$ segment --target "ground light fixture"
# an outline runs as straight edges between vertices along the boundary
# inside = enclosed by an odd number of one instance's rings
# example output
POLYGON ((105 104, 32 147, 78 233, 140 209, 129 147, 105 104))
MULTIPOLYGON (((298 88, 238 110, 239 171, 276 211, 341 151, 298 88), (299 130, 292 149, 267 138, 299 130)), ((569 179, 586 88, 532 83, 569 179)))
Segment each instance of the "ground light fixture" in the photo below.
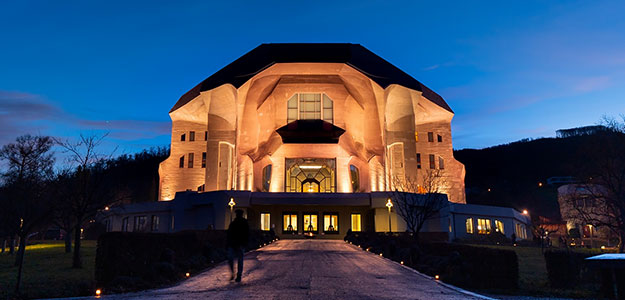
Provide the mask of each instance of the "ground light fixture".
POLYGON ((232 222, 233 209, 236 204, 234 200, 235 199, 231 197, 229 202, 228 205, 230 208, 230 221, 232 222))
POLYGON ((400 261, 400 264, 403 265, 404 265, 404 261, 400 261))
POLYGON ((434 278, 435 280, 439 280, 440 278, 440 276, 439 275, 435 275, 434 278))
POLYGON ((190 273, 188 271, 186 274, 185 272, 185 277, 188 277, 186 278, 190 277, 190 273))
POLYGON ((389 233, 391 233, 392 232, 391 227, 391 209, 393 206, 393 202, 392 204, 391 198, 388 198, 387 200, 386 207, 388 208, 389 226, 389 233))
POLYGON ((100 297, 102 292, 101 289, 96 289, 95 292, 96 297, 98 298, 100 297))

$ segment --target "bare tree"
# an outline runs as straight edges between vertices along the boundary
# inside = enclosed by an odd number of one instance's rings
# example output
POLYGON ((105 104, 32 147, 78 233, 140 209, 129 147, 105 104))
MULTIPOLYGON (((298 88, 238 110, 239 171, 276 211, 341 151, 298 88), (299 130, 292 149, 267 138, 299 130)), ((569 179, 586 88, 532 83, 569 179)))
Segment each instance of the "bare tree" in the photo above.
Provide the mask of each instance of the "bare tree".
POLYGON ((25 135, 17 138, 15 142, 3 146, 0 150, 0 159, 8 161, 8 170, 3 175, 4 181, 3 194, 0 198, 0 206, 9 229, 13 229, 19 238, 19 246, 15 263, 18 267, 18 271, 15 292, 19 294, 26 245, 26 241, 29 235, 47 222, 52 212, 52 204, 46 196, 50 193, 46 191, 50 179, 53 173, 54 158, 51 149, 54 143, 50 137, 44 136, 37 136, 25 135))
POLYGON ((620 238, 619 252, 624 252, 625 230, 625 116, 620 120, 604 118, 603 123, 607 129, 595 135, 596 139, 588 153, 588 159, 584 171, 583 181, 574 186, 575 190, 562 200, 570 211, 572 216, 576 217, 584 224, 592 225, 596 228, 607 228, 620 238))
POLYGON ((434 218, 447 203, 446 198, 441 194, 445 185, 445 179, 443 170, 437 169, 432 169, 424 172, 423 176, 420 181, 413 178, 401 179, 397 178, 393 180, 393 190, 389 192, 389 196, 392 200, 397 213, 405 221, 408 231, 412 233, 414 239, 418 242, 420 233, 427 220, 434 218))
POLYGON ((72 268, 82 268, 81 251, 81 230, 85 224, 95 216, 97 212, 114 202, 105 183, 106 164, 113 154, 105 155, 99 152, 100 147, 107 134, 99 135, 91 135, 87 136, 82 134, 77 142, 56 140, 57 144, 62 147, 69 156, 69 162, 76 167, 67 179, 68 182, 74 189, 62 196, 58 205, 57 217, 61 216, 66 219, 60 222, 65 222, 65 226, 73 224, 74 246, 72 264, 72 268))

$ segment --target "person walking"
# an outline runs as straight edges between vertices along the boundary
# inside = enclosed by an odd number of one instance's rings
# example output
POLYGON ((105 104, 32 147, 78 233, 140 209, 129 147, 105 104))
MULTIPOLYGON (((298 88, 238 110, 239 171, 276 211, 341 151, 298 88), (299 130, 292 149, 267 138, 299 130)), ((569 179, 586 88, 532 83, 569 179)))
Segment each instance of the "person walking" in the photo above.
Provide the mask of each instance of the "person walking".
POLYGON ((237 282, 241 282, 241 278, 243 269, 243 263, 245 248, 247 246, 249 238, 249 225, 247 220, 243 216, 243 210, 239 209, 235 211, 237 217, 230 223, 227 232, 228 261, 231 272, 231 276, 230 280, 234 280, 237 282), (237 271, 235 279, 234 264, 234 257, 237 256, 237 271))

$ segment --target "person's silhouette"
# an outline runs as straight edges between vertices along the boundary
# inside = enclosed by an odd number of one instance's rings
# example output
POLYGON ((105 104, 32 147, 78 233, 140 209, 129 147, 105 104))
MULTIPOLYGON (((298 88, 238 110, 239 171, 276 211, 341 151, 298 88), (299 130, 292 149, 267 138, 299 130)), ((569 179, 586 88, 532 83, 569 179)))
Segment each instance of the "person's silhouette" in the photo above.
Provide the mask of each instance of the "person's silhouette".
POLYGON ((245 247, 248 243, 249 235, 249 226, 247 220, 243 216, 243 210, 237 209, 235 212, 237 217, 231 222, 227 231, 228 261, 231 272, 231 280, 235 279, 234 266, 234 256, 237 256, 238 260, 237 265, 236 281, 240 283, 243 269, 243 263, 245 247))

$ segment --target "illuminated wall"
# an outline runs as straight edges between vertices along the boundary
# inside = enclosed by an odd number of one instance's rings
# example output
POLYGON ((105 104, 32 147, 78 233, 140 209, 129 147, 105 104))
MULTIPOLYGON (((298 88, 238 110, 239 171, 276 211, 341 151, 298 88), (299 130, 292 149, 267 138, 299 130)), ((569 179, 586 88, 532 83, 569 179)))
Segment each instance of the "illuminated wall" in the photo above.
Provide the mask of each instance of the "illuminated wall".
POLYGON ((421 92, 398 85, 391 85, 384 89, 362 73, 344 63, 277 63, 257 74, 237 89, 229 83, 201 93, 197 97, 171 112, 172 126, 171 156, 159 166, 160 184, 160 200, 170 200, 180 191, 246 190, 263 191, 263 169, 271 164, 270 192, 285 192, 285 159, 290 158, 319 158, 336 159, 336 192, 343 193, 353 192, 350 165, 358 169, 360 183, 357 192, 383 191, 392 188, 394 180, 410 179, 419 180, 420 174, 429 168, 428 155, 436 155, 436 168, 440 157, 444 163, 444 173, 447 179, 444 189, 452 202, 464 202, 464 166, 453 158, 450 123, 454 114, 422 96, 421 92), (295 93, 322 93, 333 100, 333 124, 345 130, 337 144, 285 144, 275 130, 287 124, 287 102, 295 93), (188 167, 189 153, 194 153, 193 168, 188 167), (433 132, 435 142, 427 142, 427 132, 433 132), (416 153, 421 153, 421 170, 418 166, 416 153), (195 141, 189 141, 190 130, 195 132, 195 141), (202 154, 206 152, 206 160, 202 168, 202 154), (184 164, 181 169, 180 158, 184 156, 184 164), (443 138, 439 143, 438 134, 443 138), (180 140, 185 133, 185 141, 180 140))

